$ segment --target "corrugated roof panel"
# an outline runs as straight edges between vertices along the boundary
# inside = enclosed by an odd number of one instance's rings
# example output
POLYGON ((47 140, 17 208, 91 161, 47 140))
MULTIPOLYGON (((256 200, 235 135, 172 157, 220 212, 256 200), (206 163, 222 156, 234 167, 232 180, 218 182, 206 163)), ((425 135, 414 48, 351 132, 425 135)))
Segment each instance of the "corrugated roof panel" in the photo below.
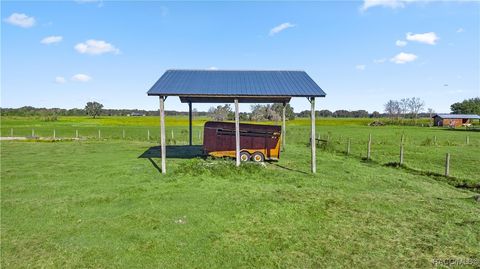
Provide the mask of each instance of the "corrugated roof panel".
POLYGON ((437 116, 444 119, 480 119, 480 117, 479 115, 471 114, 438 114, 433 117, 437 117, 437 116))
POLYGON ((167 70, 157 82, 152 87, 147 94, 164 96, 175 95, 186 96, 190 95, 217 96, 280 96, 303 97, 323 97, 327 94, 303 71, 245 71, 223 70, 167 70))

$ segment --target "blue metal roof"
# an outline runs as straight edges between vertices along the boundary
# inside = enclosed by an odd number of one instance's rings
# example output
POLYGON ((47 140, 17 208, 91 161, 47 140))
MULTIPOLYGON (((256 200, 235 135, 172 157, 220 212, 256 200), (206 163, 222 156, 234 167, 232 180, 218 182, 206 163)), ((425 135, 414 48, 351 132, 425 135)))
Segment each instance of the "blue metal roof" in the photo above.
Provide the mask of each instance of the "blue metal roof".
POLYGON ((437 114, 433 117, 439 117, 443 119, 480 119, 480 117, 479 115, 471 114, 437 114))
POLYGON ((163 96, 180 96, 217 97, 224 96, 231 97, 235 96, 242 97, 325 97, 325 92, 303 71, 247 71, 225 70, 167 70, 147 93, 148 95, 163 96))

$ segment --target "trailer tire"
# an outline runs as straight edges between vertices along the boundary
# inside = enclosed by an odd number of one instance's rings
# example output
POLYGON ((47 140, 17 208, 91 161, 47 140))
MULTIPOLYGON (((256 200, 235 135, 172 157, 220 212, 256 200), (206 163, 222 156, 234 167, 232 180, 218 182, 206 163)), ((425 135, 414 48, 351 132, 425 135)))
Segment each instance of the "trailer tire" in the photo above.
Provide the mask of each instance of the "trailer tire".
POLYGON ((263 154, 260 152, 256 152, 252 154, 251 159, 252 161, 257 162, 264 162, 265 158, 263 154))
POLYGON ((245 162, 249 161, 251 157, 251 156, 248 152, 244 151, 242 152, 240 152, 240 161, 245 162))

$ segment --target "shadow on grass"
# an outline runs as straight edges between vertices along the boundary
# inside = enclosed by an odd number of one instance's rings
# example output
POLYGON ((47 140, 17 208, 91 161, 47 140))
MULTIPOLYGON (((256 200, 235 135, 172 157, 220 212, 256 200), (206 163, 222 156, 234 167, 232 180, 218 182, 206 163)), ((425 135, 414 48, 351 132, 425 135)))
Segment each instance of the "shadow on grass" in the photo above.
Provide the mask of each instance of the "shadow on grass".
POLYGON ((270 164, 272 164, 278 167, 286 170, 300 173, 305 174, 310 174, 308 173, 303 171, 290 168, 277 164, 279 163, 274 163, 270 162, 270 164))
MULTIPOLYGON (((195 145, 191 146, 187 145, 170 145, 166 147, 166 157, 169 158, 190 159, 198 157, 205 157, 205 154, 203 152, 203 147, 200 145, 195 145)), ((137 158, 143 158, 148 159, 155 169, 160 173, 162 172, 161 168, 158 165, 152 158, 161 158, 161 146, 155 146, 149 148, 137 158)))
POLYGON ((416 175, 428 176, 436 180, 443 181, 457 188, 466 189, 475 192, 480 193, 480 183, 468 182, 464 180, 451 176, 446 176, 442 174, 434 172, 428 171, 419 170, 409 167, 404 164, 400 165, 399 163, 395 162, 385 163, 384 166, 393 168, 402 169, 407 172, 416 175))
MULTIPOLYGON (((166 158, 170 158, 189 159, 199 157, 205 157, 205 154, 203 152, 203 147, 200 145, 191 145, 193 146, 185 145, 170 145, 166 147, 166 158)), ((148 149, 137 158, 149 158, 147 159, 156 158, 161 158, 161 146, 155 146, 148 149)))

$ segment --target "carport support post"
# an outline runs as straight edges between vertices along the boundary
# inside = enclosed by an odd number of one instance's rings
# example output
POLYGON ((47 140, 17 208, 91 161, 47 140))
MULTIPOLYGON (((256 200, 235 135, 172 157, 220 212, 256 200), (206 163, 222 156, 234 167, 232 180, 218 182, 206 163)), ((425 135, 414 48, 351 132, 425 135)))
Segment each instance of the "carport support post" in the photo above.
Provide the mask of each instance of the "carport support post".
POLYGON ((190 102, 188 103, 189 107, 189 145, 192 146, 192 103, 190 102))
POLYGON ((285 117, 286 113, 286 104, 284 101, 283 105, 282 116, 282 149, 283 152, 285 150, 286 138, 286 121, 285 117))
POLYGON ((161 170, 163 174, 166 174, 166 155, 165 130, 164 109, 164 103, 165 99, 164 96, 159 96, 160 104, 160 108, 159 112, 160 116, 160 133, 161 153, 161 170))
POLYGON ((236 147, 236 165, 237 167, 240 166, 240 140, 239 121, 239 106, 238 99, 236 99, 234 100, 235 104, 235 129, 236 147))
POLYGON ((309 100, 311 104, 311 151, 311 169, 312 173, 316 173, 316 156, 315 129, 315 97, 311 97, 309 100))

